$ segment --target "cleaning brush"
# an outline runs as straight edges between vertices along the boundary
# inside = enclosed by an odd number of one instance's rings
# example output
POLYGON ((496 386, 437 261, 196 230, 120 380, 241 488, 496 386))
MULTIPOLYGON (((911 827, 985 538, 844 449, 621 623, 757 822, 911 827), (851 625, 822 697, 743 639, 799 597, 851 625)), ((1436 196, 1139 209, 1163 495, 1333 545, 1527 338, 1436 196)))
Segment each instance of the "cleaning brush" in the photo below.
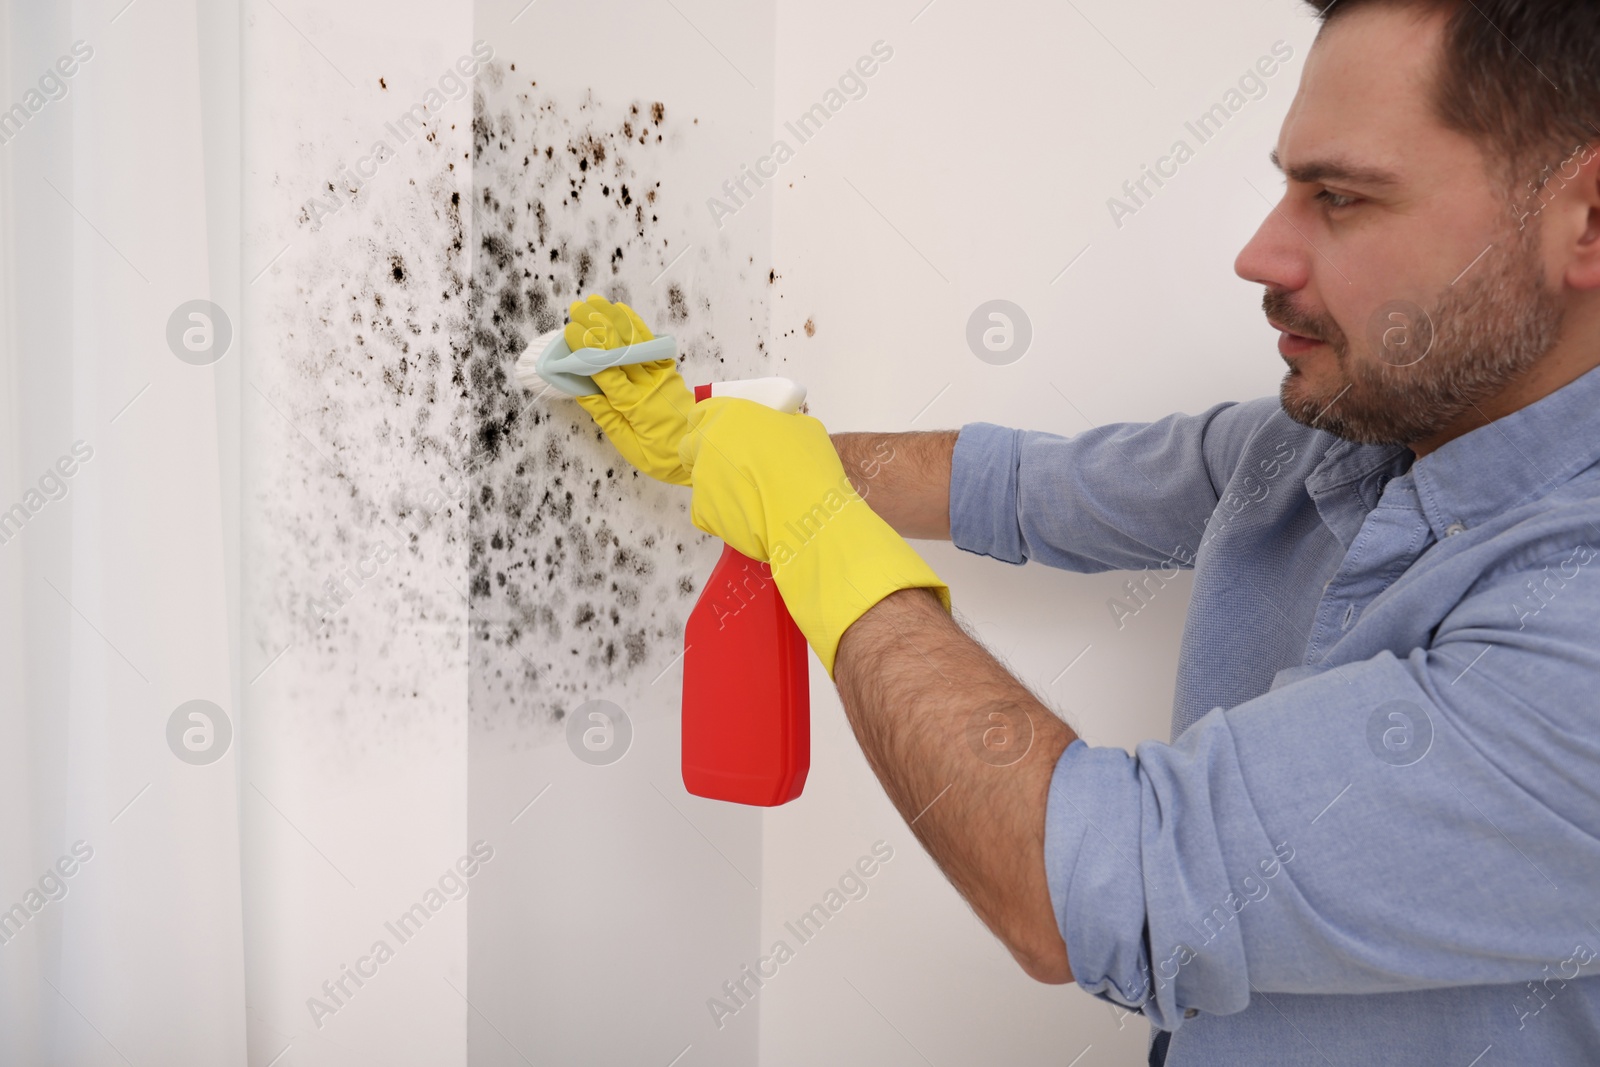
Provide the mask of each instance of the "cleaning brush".
MULTIPOLYGON (((599 369, 665 359, 676 359, 676 341, 671 335, 656 336, 652 340, 613 349, 587 347, 574 351, 569 348, 561 328, 538 336, 517 360, 514 373, 523 388, 537 397, 552 396, 578 397, 601 393, 590 376, 599 369)), ((696 401, 712 396, 731 396, 753 400, 786 413, 803 412, 806 390, 799 384, 784 377, 763 377, 705 384, 693 387, 696 401)))
POLYGON ((517 360, 515 374, 524 388, 537 394, 549 389, 573 397, 599 394, 600 390, 590 376, 599 369, 677 357, 675 338, 665 335, 643 342, 612 349, 588 347, 573 352, 566 342, 563 330, 559 328, 538 336, 517 360))

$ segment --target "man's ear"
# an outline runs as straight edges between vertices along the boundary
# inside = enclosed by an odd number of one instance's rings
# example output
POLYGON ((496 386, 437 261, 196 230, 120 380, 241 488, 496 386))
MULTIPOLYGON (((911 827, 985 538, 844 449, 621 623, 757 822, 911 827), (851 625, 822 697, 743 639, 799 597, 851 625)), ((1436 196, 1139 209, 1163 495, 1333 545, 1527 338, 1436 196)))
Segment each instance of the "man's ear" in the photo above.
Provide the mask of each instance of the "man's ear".
POLYGON ((1570 199, 1565 215, 1573 220, 1572 226, 1552 228, 1569 244, 1567 249, 1568 263, 1565 274, 1565 283, 1577 290, 1600 290, 1600 141, 1581 149, 1567 166, 1577 165, 1578 173, 1568 184, 1565 193, 1570 199))

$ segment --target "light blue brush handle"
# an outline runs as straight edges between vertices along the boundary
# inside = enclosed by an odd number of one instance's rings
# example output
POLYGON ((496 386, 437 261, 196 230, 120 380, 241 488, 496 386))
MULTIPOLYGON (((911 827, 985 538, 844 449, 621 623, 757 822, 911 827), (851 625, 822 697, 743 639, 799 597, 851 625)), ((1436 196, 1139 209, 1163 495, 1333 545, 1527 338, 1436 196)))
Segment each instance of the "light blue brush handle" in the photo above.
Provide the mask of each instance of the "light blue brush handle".
POLYGON ((590 376, 596 371, 603 368, 676 358, 676 341, 671 335, 658 336, 651 340, 614 349, 584 348, 574 352, 569 349, 563 335, 559 331, 537 358, 535 368, 540 378, 554 387, 572 396, 596 395, 601 392, 590 376))

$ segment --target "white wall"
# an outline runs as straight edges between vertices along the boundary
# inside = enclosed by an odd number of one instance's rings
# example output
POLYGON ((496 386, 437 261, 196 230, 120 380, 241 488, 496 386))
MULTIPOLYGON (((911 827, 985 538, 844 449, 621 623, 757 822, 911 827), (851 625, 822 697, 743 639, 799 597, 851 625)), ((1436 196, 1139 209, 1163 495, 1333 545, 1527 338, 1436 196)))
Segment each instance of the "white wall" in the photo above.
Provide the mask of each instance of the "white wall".
MULTIPOLYGON (((472 49, 471 13, 468 5, 277 2, 244 6, 240 46, 243 185, 240 401, 244 427, 242 716, 239 798, 250 1063, 290 1067, 358 1062, 453 1065, 467 1060, 467 905, 447 901, 405 942, 384 926, 421 899, 470 847, 467 806, 466 524, 458 509, 432 509, 427 495, 461 484, 469 415, 450 383, 460 369, 467 262, 449 197, 470 192, 470 97, 435 106, 427 130, 403 141, 387 128, 472 49), (346 177, 381 139, 394 151, 355 188, 346 177), (374 968, 372 949, 381 940, 394 955, 374 968), (345 966, 368 972, 363 985, 343 977, 345 966), (324 992, 323 983, 344 979, 344 994, 324 992), (346 590, 335 611, 330 582, 346 590)), ((492 864, 472 879, 473 888, 496 873, 492 864)))

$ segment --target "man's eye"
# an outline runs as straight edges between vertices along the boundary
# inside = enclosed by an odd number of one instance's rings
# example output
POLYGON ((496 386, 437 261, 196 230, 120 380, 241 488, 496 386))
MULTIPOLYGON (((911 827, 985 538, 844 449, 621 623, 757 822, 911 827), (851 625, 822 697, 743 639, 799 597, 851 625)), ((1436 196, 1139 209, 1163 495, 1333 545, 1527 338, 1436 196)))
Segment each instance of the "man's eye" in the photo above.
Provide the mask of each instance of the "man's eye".
POLYGON ((1317 193, 1315 198, 1330 208, 1341 208, 1349 206, 1357 202, 1359 198, 1336 193, 1330 190, 1324 189, 1317 193))

